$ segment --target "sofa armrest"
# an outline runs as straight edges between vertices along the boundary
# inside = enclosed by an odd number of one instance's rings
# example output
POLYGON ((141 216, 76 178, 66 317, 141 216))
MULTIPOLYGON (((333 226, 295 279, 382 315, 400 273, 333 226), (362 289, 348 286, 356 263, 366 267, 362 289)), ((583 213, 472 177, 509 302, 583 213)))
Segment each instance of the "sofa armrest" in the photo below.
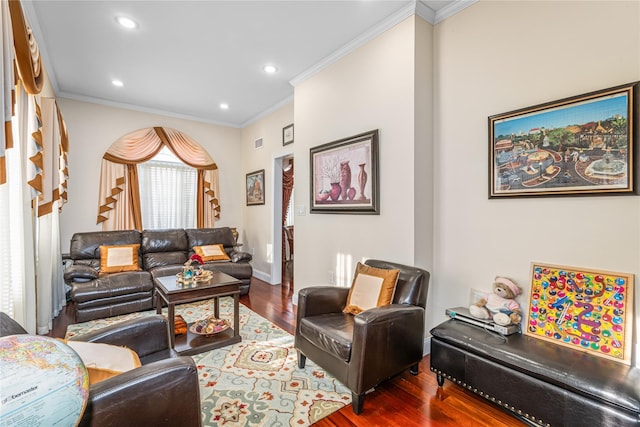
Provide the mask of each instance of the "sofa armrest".
POLYGON ((99 272, 95 269, 87 265, 77 264, 73 264, 67 268, 64 272, 64 279, 65 283, 80 282, 84 282, 88 281, 93 280, 99 277, 99 272))
POLYGON ((161 426, 202 426, 202 421, 197 368, 191 357, 180 357, 156 362, 128 371, 95 384, 90 387, 89 400, 79 426, 140 426, 144 425, 161 426))
POLYGON ((151 315, 122 322, 85 334, 71 337, 70 340, 101 343, 127 347, 136 352, 141 359, 151 354, 170 349, 168 320, 163 315, 151 315))
POLYGON ((333 286, 312 286, 300 290, 298 296, 298 304, 297 315, 298 321, 304 317, 322 314, 341 312, 345 307, 349 291, 349 288, 333 286))
POLYGON ((252 256, 251 254, 247 252, 235 251, 231 251, 230 256, 231 262, 235 263, 240 262, 248 262, 252 260, 252 256))

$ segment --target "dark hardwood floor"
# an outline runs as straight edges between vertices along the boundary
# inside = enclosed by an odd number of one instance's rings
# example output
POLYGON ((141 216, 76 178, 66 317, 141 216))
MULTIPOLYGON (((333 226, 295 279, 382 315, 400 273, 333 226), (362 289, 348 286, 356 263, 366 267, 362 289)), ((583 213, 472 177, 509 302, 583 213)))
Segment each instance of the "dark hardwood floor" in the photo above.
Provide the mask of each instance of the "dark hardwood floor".
MULTIPOLYGON (((382 384, 365 398, 363 414, 355 416, 350 405, 316 423, 318 427, 377 426, 391 427, 432 426, 476 426, 481 427, 524 426, 525 424, 483 399, 448 381, 441 388, 437 386, 435 375, 429 371, 429 355, 420 362, 420 373, 416 376, 411 375, 408 371, 382 384)), ((294 334, 296 310, 291 300, 295 289, 286 274, 282 285, 274 286, 254 278, 252 282, 249 294, 241 297, 240 302, 290 333, 294 334)), ((63 337, 66 331, 66 325, 73 322, 72 306, 68 305, 64 311, 55 321, 51 336, 63 337)))

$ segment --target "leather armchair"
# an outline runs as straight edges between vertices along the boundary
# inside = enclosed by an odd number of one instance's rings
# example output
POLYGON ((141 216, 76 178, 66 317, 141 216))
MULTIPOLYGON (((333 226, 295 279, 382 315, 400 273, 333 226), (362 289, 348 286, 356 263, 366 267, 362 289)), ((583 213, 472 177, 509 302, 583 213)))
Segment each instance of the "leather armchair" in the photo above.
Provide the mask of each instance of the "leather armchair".
MULTIPOLYGON (((202 420, 197 369, 191 357, 180 357, 170 348, 168 322, 163 316, 155 315, 123 322, 91 333, 72 337, 73 340, 121 345, 127 346, 138 353, 142 366, 91 385, 87 406, 78 426, 119 426, 128 425, 181 426, 202 426, 202 420)), ((0 336, 28 333, 20 325, 4 313, 0 312, 0 336)))
POLYGON ((364 264, 379 268, 400 270, 392 304, 367 310, 355 316, 341 312, 346 305, 349 289, 332 286, 311 287, 302 289, 299 293, 295 339, 295 347, 298 352, 298 367, 303 368, 308 357, 336 378, 352 391, 353 412, 359 415, 362 411, 366 392, 383 381, 407 369, 415 376, 418 372, 418 365, 423 356, 425 310, 430 273, 419 268, 378 260, 367 260, 364 264))

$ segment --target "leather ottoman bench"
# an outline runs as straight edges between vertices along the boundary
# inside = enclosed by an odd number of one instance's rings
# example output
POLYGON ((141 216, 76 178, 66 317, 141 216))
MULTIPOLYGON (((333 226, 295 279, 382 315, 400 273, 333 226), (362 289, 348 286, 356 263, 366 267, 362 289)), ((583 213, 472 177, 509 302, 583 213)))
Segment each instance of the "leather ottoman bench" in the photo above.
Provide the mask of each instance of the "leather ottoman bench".
POLYGON ((640 369, 521 334, 502 336, 475 326, 451 319, 432 329, 430 361, 431 370, 436 373, 439 386, 443 385, 445 378, 460 385, 509 411, 528 424, 547 426, 640 426, 640 369))

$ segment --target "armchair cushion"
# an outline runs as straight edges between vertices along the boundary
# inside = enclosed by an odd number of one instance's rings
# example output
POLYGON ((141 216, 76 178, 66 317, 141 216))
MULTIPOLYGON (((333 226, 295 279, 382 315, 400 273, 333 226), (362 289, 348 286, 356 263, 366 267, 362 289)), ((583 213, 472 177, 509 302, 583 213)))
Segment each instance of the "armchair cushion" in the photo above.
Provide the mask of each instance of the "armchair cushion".
POLYGON ((141 363, 137 354, 129 348, 100 343, 95 343, 79 341, 66 341, 67 344, 79 355, 88 371, 90 384, 94 384, 127 371, 140 367, 141 363))
POLYGON ((349 361, 351 353, 354 323, 354 316, 349 314, 341 313, 331 313, 302 318, 299 330, 301 335, 314 344, 328 353, 335 355, 345 362, 349 361))
POLYGON ((138 261, 138 256, 140 244, 132 244, 128 245, 107 246, 107 245, 100 246, 100 271, 102 274, 107 273, 113 273, 129 271, 139 271, 140 267, 138 261))
POLYGON ((354 315, 371 308, 387 305, 391 303, 398 278, 400 270, 396 269, 382 269, 358 263, 356 267, 354 278, 349 294, 346 305, 343 311, 354 315))
POLYGON ((195 253, 201 256, 204 262, 211 261, 231 260, 226 253, 222 244, 214 244, 212 245, 195 246, 193 249, 195 253))

